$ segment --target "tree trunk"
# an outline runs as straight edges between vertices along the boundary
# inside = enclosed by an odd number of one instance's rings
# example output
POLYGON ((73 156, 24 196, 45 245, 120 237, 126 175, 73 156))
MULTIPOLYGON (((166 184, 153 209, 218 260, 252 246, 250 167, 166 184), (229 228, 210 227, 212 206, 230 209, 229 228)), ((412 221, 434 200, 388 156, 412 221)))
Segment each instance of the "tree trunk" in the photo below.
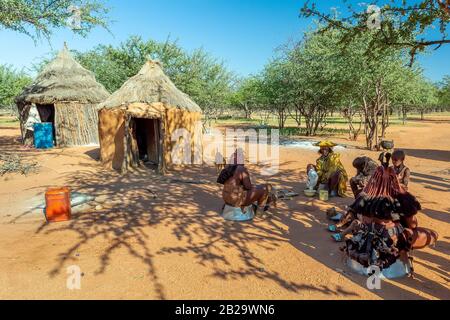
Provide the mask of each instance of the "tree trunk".
POLYGON ((406 124, 407 116, 407 111, 406 107, 403 106, 402 109, 402 120, 404 126, 406 124))
POLYGON ((384 138, 386 137, 386 131, 390 124, 389 113, 389 99, 386 97, 385 97, 383 105, 383 109, 382 128, 382 132, 381 137, 384 138))
POLYGON ((366 141, 367 148, 370 150, 377 149, 379 148, 379 131, 380 121, 380 117, 384 116, 383 114, 385 105, 386 97, 382 87, 382 80, 380 79, 375 85, 375 96, 369 100, 367 100, 367 97, 363 97, 363 104, 365 129, 366 141))
POLYGON ((279 128, 280 130, 285 128, 286 114, 286 110, 283 108, 279 108, 278 111, 278 118, 279 128))
POLYGON ((245 118, 247 119, 251 119, 251 113, 252 113, 248 105, 248 103, 245 103, 244 108, 245 114, 245 118))

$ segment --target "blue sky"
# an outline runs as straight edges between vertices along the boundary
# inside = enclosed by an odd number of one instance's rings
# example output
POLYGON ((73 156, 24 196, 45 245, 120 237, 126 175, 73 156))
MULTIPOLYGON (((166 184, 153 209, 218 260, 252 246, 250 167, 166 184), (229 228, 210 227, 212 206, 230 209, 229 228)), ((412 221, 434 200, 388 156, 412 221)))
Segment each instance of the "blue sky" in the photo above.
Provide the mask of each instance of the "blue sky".
MULTIPOLYGON (((70 48, 82 51, 87 50, 98 44, 117 44, 126 39, 131 35, 139 35, 146 39, 150 38, 163 41, 169 36, 187 50, 202 47, 216 57, 222 59, 231 70, 243 76, 258 72, 273 55, 276 48, 293 38, 299 38, 303 32, 311 26, 311 21, 297 17, 304 1, 297 0, 132 0, 112 0, 107 2, 111 9, 110 16, 114 21, 110 28, 113 34, 101 29, 95 29, 86 39, 75 35, 67 30, 56 31, 49 42, 43 39, 36 44, 29 37, 10 31, 0 30, 0 63, 6 63, 21 68, 28 68, 35 62, 53 50, 60 49, 66 40, 70 48)), ((425 75, 433 81, 439 81, 445 75, 450 74, 450 44, 419 59, 425 71, 425 75)), ((338 6, 340 1, 321 1, 322 8, 338 6)))

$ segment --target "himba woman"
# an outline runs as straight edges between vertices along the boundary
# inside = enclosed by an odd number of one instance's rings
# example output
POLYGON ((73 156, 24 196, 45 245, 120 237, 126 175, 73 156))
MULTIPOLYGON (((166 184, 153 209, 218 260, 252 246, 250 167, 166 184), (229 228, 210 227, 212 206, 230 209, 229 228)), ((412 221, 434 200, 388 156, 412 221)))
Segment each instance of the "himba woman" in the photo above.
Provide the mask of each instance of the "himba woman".
POLYGON ((365 188, 358 196, 351 206, 353 211, 362 216, 361 221, 355 220, 352 224, 354 236, 346 241, 346 245, 342 248, 351 259, 355 260, 365 267, 376 266, 382 268, 387 268, 400 259, 405 263, 411 263, 407 253, 414 249, 420 249, 436 243, 438 236, 435 231, 419 227, 416 215, 421 208, 420 202, 401 185, 393 167, 388 165, 392 154, 386 153, 379 158, 382 163, 377 169, 365 188))
POLYGON ((245 166, 244 161, 244 153, 242 149, 237 149, 231 157, 228 163, 219 176, 217 182, 223 184, 222 198, 227 205, 234 207, 241 207, 242 211, 244 212, 245 207, 255 204, 259 210, 264 211, 269 210, 269 204, 276 204, 276 198, 272 190, 272 186, 269 184, 257 185, 252 184, 249 172, 245 166))
POLYGON ((313 166, 318 174, 318 184, 325 184, 331 196, 339 196, 344 197, 347 187, 348 176, 340 160, 340 154, 333 151, 333 148, 337 145, 329 141, 322 141, 315 145, 320 147, 319 154, 321 155, 319 159, 318 158, 315 165, 308 164, 307 171, 313 166))

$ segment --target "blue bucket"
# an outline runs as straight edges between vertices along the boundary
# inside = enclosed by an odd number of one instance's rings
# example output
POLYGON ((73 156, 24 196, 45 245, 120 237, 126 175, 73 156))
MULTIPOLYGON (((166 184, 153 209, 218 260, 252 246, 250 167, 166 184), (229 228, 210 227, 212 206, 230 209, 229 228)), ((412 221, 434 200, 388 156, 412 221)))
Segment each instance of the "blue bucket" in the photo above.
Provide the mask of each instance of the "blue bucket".
POLYGON ((45 149, 52 148, 54 147, 53 140, 53 124, 51 123, 37 123, 35 124, 34 125, 34 144, 35 148, 40 149, 45 149))

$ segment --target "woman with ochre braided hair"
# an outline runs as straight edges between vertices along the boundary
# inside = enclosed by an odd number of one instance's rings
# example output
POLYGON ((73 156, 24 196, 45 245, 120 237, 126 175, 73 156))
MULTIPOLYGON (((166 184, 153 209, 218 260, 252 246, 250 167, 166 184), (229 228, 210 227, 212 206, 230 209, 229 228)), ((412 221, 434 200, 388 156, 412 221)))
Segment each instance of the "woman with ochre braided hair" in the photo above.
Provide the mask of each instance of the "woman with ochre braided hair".
POLYGON ((350 208, 361 216, 361 221, 355 220, 352 227, 353 231, 353 237, 347 240, 343 249, 351 259, 355 260, 365 267, 376 265, 382 269, 390 266, 400 258, 408 263, 408 252, 414 249, 421 249, 436 243, 438 236, 435 231, 418 227, 416 215, 421 208, 419 201, 401 185, 393 167, 389 165, 391 153, 384 153, 379 157, 382 164, 377 169, 362 192, 358 196, 350 208))
POLYGON ((252 184, 249 171, 247 169, 244 164, 244 153, 242 149, 237 149, 230 159, 227 166, 223 169, 218 178, 217 182, 223 184, 222 198, 227 205, 234 207, 240 207, 244 212, 244 208, 250 205, 255 205, 257 210, 264 211, 270 210, 268 205, 275 204, 276 200, 273 193, 271 184, 256 185, 252 184))

